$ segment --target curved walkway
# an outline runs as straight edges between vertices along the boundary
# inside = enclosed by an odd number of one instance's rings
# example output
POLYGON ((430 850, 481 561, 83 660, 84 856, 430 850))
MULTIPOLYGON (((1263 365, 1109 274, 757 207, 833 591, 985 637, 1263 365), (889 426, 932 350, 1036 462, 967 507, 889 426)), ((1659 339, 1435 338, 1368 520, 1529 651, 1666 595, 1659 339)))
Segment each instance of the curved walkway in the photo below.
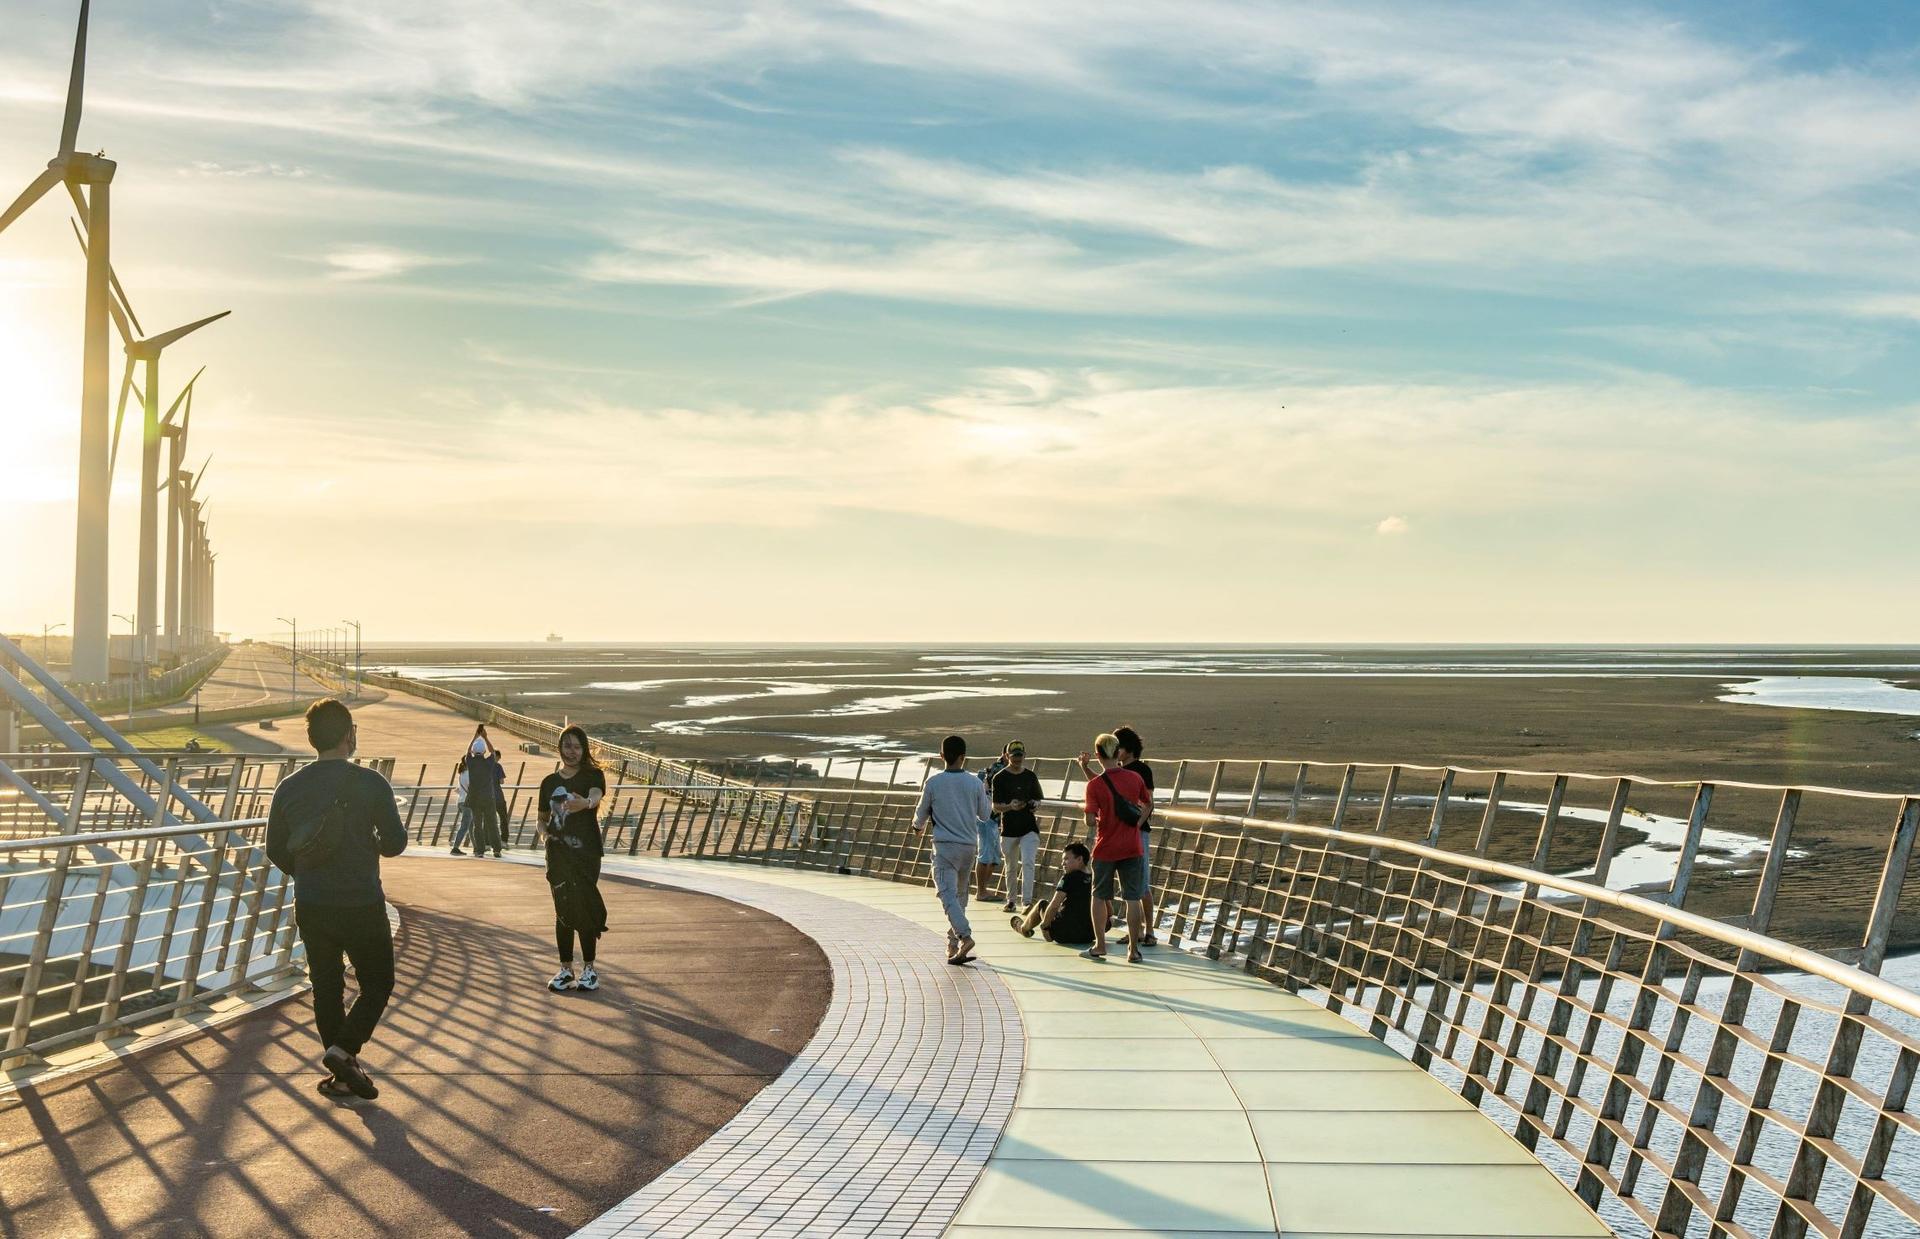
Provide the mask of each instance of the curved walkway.
POLYGON ((603 883, 613 930, 603 946, 604 987, 597 995, 549 995, 542 986, 554 967, 550 898, 539 870, 523 865, 409 855, 387 865, 387 894, 402 916, 395 1001, 365 1058, 382 1087, 381 1100, 341 1109, 317 1095, 310 1003, 302 998, 91 1076, 24 1093, 0 1113, 0 1235, 567 1235, 693 1151, 775 1078, 809 1039, 827 1003, 827 961, 804 935, 774 917, 698 893, 620 879, 603 883))
MULTIPOLYGON (((990 974, 1014 996, 1025 1035, 1024 1068, 1005 1130, 945 1232, 961 1239, 1080 1239, 1129 1234, 1337 1236, 1509 1236, 1598 1237, 1610 1233, 1543 1165, 1451 1090, 1336 1015, 1222 964, 1161 947, 1141 966, 1087 961, 1070 950, 1015 936, 1001 916, 982 908, 975 919, 983 963, 962 972, 973 986, 990 974)), ((810 916, 853 924, 882 911, 921 927, 898 945, 909 965, 916 951, 937 962, 944 922, 931 890, 871 879, 709 862, 614 861, 614 867, 702 890, 724 882, 729 895, 781 913, 800 895, 814 901, 810 916)), ((829 1234, 806 1213, 778 1216, 779 1196, 755 1214, 753 1231, 731 1229, 729 1218, 670 1217, 650 1209, 651 1189, 589 1230, 592 1235, 829 1234)), ((705 1185, 714 1200, 731 1199, 746 1181, 720 1155, 734 1138, 734 1123, 674 1172, 687 1185, 705 1185)), ((757 1139, 807 1142, 804 1123, 756 1125, 757 1139)))
POLYGON ((701 1149, 580 1234, 598 1239, 641 1235, 822 1236, 936 1236, 944 1233, 975 1186, 1010 1113, 1024 1057, 1024 1039, 1012 995, 991 971, 945 965, 943 936, 894 914, 884 902, 854 903, 792 883, 754 882, 755 870, 609 859, 608 867, 750 903, 783 917, 821 944, 833 966, 834 995, 818 1034, 776 1084, 759 1095, 701 1149))

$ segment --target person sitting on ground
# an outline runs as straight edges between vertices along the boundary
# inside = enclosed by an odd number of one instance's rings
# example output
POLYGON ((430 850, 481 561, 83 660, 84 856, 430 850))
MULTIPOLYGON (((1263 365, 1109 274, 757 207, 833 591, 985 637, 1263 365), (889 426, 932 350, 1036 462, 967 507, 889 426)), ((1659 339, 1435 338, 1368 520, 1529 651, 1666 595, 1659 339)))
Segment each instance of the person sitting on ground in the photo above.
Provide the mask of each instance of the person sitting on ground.
POLYGON ((979 780, 965 773, 967 745, 962 737, 950 734, 941 743, 941 755, 946 768, 927 780, 912 818, 915 829, 933 828, 933 877, 949 925, 947 962, 958 966, 972 962, 975 943, 965 911, 978 842, 978 822, 991 816, 992 808, 987 791, 979 780))
POLYGON ((1051 942, 1078 947, 1088 946, 1095 940, 1091 914, 1091 880, 1088 873, 1090 854, 1085 844, 1074 840, 1066 845, 1061 854, 1061 876, 1054 891, 1049 899, 1032 903, 1024 914, 1016 914, 1010 918, 1013 929, 1030 938, 1037 929, 1051 942))
MULTIPOLYGON (((1095 739, 1095 752, 1103 771, 1089 778, 1083 806, 1088 825, 1094 829, 1093 866, 1093 898, 1094 944, 1083 954, 1092 959, 1106 958, 1105 937, 1117 877, 1125 906, 1129 962, 1141 961, 1139 945, 1144 932, 1142 901, 1146 887, 1144 852, 1138 824, 1145 819, 1146 788, 1139 776, 1117 764, 1118 739, 1111 733, 1103 733, 1095 739)), ((1082 769, 1091 769, 1089 755, 1080 754, 1082 769)))
POLYGON ((389 782, 376 770, 352 762, 357 737, 350 709, 330 697, 312 704, 305 716, 307 735, 319 759, 283 779, 274 791, 264 847, 273 864, 292 876, 295 888, 295 924, 304 947, 311 979, 314 1018, 323 1048, 321 1093, 339 1099, 352 1095, 371 1100, 379 1094, 358 1056, 379 1022, 394 987, 394 949, 380 877, 380 858, 400 855, 408 843, 389 782), (344 1009, 345 964, 351 962, 359 992, 350 1010, 344 1009))

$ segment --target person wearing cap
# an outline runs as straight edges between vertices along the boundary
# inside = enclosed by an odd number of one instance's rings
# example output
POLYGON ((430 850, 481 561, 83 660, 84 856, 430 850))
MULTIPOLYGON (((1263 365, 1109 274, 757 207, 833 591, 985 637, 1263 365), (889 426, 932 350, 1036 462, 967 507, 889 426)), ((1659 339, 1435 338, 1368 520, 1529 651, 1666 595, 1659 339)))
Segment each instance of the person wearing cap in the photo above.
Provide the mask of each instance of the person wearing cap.
MULTIPOLYGON (((485 737, 476 735, 463 762, 460 780, 464 805, 463 820, 470 817, 475 856, 483 855, 490 847, 495 857, 500 857, 502 841, 499 808, 504 780, 504 770, 485 737)), ((459 855, 461 838, 456 835, 453 852, 459 855)))
POLYGON ((1005 748, 1005 765, 993 774, 990 783, 994 811, 999 821, 999 833, 1004 862, 1006 900, 1002 909, 1011 912, 1032 903, 1039 842, 1039 831, 1035 809, 1044 797, 1037 774, 1025 766, 1026 749, 1023 741, 1013 740, 1005 748))

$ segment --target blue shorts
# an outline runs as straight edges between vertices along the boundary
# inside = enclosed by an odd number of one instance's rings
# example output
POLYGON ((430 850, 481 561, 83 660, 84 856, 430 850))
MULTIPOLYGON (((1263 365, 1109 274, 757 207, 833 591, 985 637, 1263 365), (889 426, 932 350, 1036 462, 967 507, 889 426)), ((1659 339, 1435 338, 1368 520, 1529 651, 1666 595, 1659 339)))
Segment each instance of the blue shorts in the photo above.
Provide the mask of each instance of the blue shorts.
POLYGON ((998 823, 989 819, 977 823, 978 846, 976 864, 983 865, 998 866, 1003 862, 998 823))

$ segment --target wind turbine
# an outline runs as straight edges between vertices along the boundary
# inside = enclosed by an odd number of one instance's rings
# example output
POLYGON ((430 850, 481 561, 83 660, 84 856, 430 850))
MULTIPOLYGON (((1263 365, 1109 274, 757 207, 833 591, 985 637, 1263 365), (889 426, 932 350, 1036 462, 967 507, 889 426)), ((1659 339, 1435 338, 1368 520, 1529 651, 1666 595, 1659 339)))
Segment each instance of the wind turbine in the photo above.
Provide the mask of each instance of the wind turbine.
POLYGON ((186 385, 161 420, 161 433, 169 442, 168 470, 163 486, 167 494, 167 532, 164 607, 164 651, 170 655, 178 654, 181 644, 181 525, 184 501, 197 483, 183 467, 191 416, 193 390, 204 369, 204 365, 186 385), (181 414, 179 424, 172 421, 177 411, 181 414))
POLYGON ((75 563, 72 680, 91 683, 108 679, 108 508, 110 484, 110 451, 108 439, 108 324, 110 293, 110 184, 117 165, 102 156, 75 150, 83 96, 89 0, 82 0, 59 147, 45 169, 0 215, 1 232, 55 186, 64 183, 88 224, 82 395, 75 563))
POLYGON ((186 587, 183 608, 187 630, 199 645, 210 637, 213 627, 213 562, 216 557, 211 551, 206 514, 209 503, 193 497, 193 493, 203 481, 210 459, 191 480, 183 506, 186 535, 186 548, 184 576, 186 587))
MULTIPOLYGON (((163 350, 180 339, 232 312, 224 311, 151 337, 144 337, 117 278, 112 282, 116 297, 110 298, 109 308, 124 345, 126 360, 113 423, 109 456, 109 477, 115 467, 125 409, 137 364, 144 362, 142 460, 140 503, 137 615, 139 639, 144 656, 151 660, 156 650, 158 557, 158 504, 160 443, 165 432, 159 410, 160 391, 159 364, 163 350)), ((75 237, 85 252, 87 244, 78 223, 73 224, 75 237)))

